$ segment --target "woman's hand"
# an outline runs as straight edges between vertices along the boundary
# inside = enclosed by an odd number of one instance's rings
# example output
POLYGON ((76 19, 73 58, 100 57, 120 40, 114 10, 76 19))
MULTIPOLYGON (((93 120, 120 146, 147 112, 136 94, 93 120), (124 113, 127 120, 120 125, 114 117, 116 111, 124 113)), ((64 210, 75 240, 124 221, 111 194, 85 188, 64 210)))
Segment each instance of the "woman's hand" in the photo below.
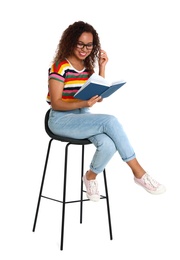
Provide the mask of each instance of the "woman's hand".
POLYGON ((102 102, 103 100, 103 98, 99 96, 101 98, 96 102, 102 102))
POLYGON ((102 100, 101 96, 95 95, 97 96, 95 96, 90 99, 86 101, 86 107, 92 107, 95 103, 99 102, 103 101, 102 100))
POLYGON ((106 65, 108 61, 108 57, 105 51, 104 50, 100 50, 99 57, 99 66, 102 67, 100 66, 105 66, 106 65))
POLYGON ((99 75, 102 75, 100 76, 105 77, 105 67, 108 61, 108 57, 105 51, 104 50, 100 50, 99 55, 99 63, 98 61, 99 65, 99 75))

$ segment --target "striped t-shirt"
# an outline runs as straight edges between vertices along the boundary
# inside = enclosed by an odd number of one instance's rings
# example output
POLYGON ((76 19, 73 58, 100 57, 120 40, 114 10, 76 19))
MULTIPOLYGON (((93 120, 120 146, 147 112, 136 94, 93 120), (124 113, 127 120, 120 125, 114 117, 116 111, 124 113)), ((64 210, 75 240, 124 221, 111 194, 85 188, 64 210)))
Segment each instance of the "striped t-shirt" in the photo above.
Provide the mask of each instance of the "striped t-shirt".
MULTIPOLYGON (((81 71, 77 71, 69 62, 68 60, 65 60, 59 63, 54 63, 49 70, 49 79, 54 79, 64 83, 64 87, 62 95, 62 100, 67 102, 78 101, 78 99, 75 99, 74 96, 75 94, 87 80, 89 78, 89 74, 85 68, 81 71)), ((49 92, 48 91, 47 99, 46 99, 49 104, 51 104, 51 100, 49 92)))

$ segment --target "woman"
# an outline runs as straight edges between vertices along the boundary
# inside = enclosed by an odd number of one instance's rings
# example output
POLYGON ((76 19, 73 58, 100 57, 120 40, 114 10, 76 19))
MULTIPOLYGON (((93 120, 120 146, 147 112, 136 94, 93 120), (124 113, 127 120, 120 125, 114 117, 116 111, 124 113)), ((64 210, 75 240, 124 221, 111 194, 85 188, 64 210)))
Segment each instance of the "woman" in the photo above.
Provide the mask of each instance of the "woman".
POLYGON ((153 194, 160 194, 165 192, 165 187, 152 178, 142 167, 139 163, 132 147, 122 126, 119 122, 116 117, 106 114, 96 114, 90 113, 89 108, 102 101, 101 96, 95 96, 86 101, 77 99, 73 96, 95 71, 96 62, 98 61, 99 71, 100 76, 105 77, 105 70, 108 59, 106 52, 102 50, 98 34, 94 28, 89 24, 81 21, 72 24, 64 31, 58 45, 56 54, 49 72, 49 90, 47 100, 51 106, 51 110, 49 120, 49 127, 53 133, 63 136, 81 139, 87 138, 95 145, 96 150, 91 162, 90 168, 83 177, 83 180, 87 190, 87 197, 93 201, 98 201, 100 198, 96 176, 102 171, 117 150, 122 159, 131 169, 134 176, 134 181, 141 186, 147 191, 153 194))

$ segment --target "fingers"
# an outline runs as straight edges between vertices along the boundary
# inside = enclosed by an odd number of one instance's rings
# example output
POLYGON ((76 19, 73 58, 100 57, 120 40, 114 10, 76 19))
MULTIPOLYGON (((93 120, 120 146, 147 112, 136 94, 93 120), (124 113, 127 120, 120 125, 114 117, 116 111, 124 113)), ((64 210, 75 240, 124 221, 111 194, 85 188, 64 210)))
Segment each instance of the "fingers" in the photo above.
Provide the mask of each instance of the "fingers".
POLYGON ((97 102, 97 100, 98 102, 101 98, 102 97, 97 95, 91 98, 91 99, 97 102))
POLYGON ((101 63, 103 62, 107 63, 108 59, 107 53, 105 51, 101 49, 99 53, 99 62, 101 63))
POLYGON ((105 51, 101 49, 100 52, 101 55, 107 55, 107 53, 105 51))
POLYGON ((93 97, 89 100, 89 101, 94 104, 100 100, 101 98, 102 97, 97 95, 93 97))
POLYGON ((97 95, 93 97, 87 101, 89 107, 92 107, 93 105, 101 100, 101 96, 99 96, 97 95))
POLYGON ((101 48, 100 53, 100 55, 103 56, 107 56, 107 53, 103 50, 101 48))

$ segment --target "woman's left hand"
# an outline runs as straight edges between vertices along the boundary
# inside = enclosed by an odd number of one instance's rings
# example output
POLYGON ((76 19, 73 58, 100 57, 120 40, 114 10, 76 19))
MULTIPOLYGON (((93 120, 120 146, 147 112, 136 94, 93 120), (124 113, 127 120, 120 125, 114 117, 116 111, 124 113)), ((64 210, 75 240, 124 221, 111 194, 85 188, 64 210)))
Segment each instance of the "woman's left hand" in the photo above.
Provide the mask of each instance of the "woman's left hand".
POLYGON ((100 50, 99 57, 99 66, 102 67, 106 65, 108 61, 108 57, 105 51, 104 50, 100 50))

